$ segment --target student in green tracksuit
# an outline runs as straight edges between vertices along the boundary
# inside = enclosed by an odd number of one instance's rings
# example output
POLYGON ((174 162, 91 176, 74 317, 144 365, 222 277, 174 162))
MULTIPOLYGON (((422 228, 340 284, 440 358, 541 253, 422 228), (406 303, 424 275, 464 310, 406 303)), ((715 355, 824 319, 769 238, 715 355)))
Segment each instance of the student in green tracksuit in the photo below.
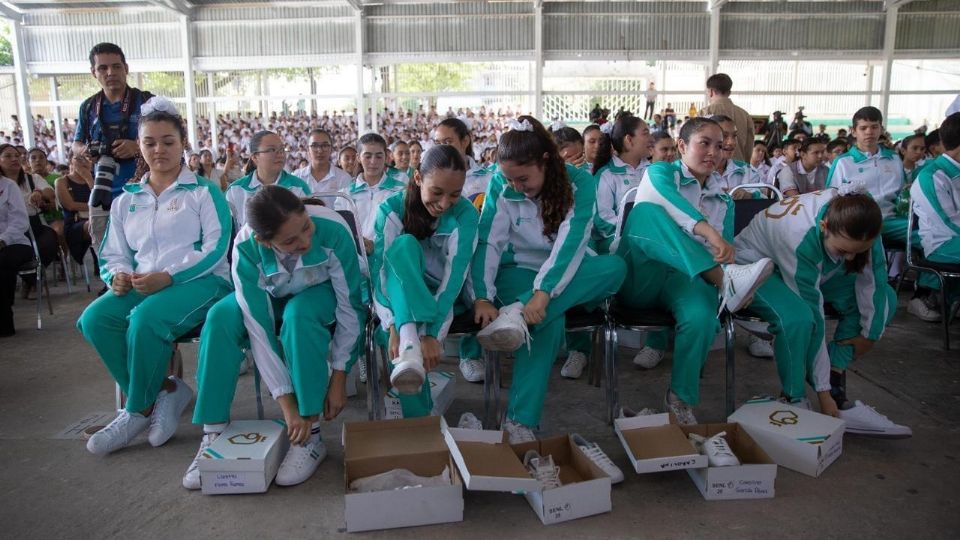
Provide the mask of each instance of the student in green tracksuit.
POLYGON ((181 379, 166 376, 174 340, 203 322, 209 308, 231 290, 227 253, 231 229, 230 213, 219 187, 189 171, 182 159, 186 135, 175 105, 166 98, 154 97, 142 106, 139 128, 139 148, 150 171, 139 182, 126 184, 121 195, 113 201, 108 229, 100 248, 101 277, 111 289, 85 308, 76 326, 95 349, 127 398, 125 408, 109 425, 89 438, 87 449, 100 456, 127 446, 136 436, 149 428, 148 440, 154 447, 164 444, 176 431, 180 415, 193 397, 193 391, 181 379))
MULTIPOLYGON (((295 485, 309 478, 327 453, 319 434, 320 414, 328 421, 336 417, 346 404, 346 376, 361 350, 366 311, 361 296, 362 281, 356 244, 348 225, 336 212, 323 206, 308 206, 289 190, 276 186, 265 186, 248 201, 247 224, 238 232, 233 250, 232 271, 236 292, 233 307, 241 313, 243 326, 259 372, 283 411, 291 445, 275 477, 277 485, 295 485), (278 319, 281 323, 278 338, 276 330, 278 319), (328 361, 333 374, 328 378, 328 361)), ((227 425, 243 353, 232 327, 232 317, 223 318, 230 326, 225 332, 206 331, 221 321, 212 317, 205 323, 198 368, 198 395, 193 422, 204 425, 204 435, 198 452, 182 481, 185 488, 198 490, 200 486, 198 460, 227 425)))
POLYGON ((245 215, 246 202, 265 185, 276 185, 291 190, 299 197, 305 197, 311 195, 311 190, 307 182, 296 176, 285 171, 286 152, 283 141, 278 134, 268 131, 259 131, 251 137, 250 146, 251 158, 247 166, 246 175, 230 184, 225 193, 232 214, 238 229, 247 222, 245 215))
POLYGON ((539 425, 551 368, 562 343, 566 311, 577 305, 593 307, 616 291, 624 278, 625 266, 622 260, 610 255, 596 256, 589 254, 587 248, 596 206, 596 183, 587 172, 564 164, 550 135, 537 120, 529 116, 520 116, 501 137, 497 151, 499 167, 486 192, 480 219, 478 247, 473 261, 468 292, 473 297, 475 318, 484 329, 477 335, 481 345, 489 350, 514 352, 514 369, 506 420, 503 425, 512 443, 534 440, 532 429, 539 425))
MULTIPOLYGON (((723 133, 718 123, 706 118, 698 117, 685 122, 680 131, 678 143, 681 160, 673 163, 657 162, 648 167, 638 189, 634 207, 629 216, 617 249, 628 265, 628 277, 618 294, 618 301, 632 309, 666 309, 676 318, 672 377, 664 405, 683 424, 697 423, 692 408, 699 403, 700 372, 719 327, 716 317, 719 308, 735 312, 749 303, 752 293, 774 268, 769 258, 747 266, 734 264, 732 200, 723 191, 716 168, 722 155, 723 133)), ((663 352, 648 346, 650 353, 662 356, 663 352)))
POLYGON ((464 305, 454 306, 460 296, 477 242, 478 213, 471 203, 461 196, 467 167, 459 151, 452 146, 438 145, 427 151, 405 192, 392 195, 380 205, 376 222, 371 272, 375 287, 374 304, 382 325, 381 339, 389 332, 388 347, 392 365, 391 383, 397 388, 405 417, 427 416, 433 407, 426 373, 437 366, 442 356, 443 342, 456 311, 467 311, 464 305))

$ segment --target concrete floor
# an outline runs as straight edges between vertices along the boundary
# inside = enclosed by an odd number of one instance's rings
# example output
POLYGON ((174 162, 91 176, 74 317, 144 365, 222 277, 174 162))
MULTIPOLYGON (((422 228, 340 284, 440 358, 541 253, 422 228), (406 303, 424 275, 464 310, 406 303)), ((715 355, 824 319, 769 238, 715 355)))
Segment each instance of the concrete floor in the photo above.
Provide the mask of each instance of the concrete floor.
MULTIPOLYGON (((613 489, 613 513, 547 527, 543 526, 522 497, 508 494, 466 492, 463 523, 355 535, 351 537, 436 538, 489 538, 495 535, 561 538, 597 538, 888 537, 955 538, 960 526, 960 503, 955 489, 960 481, 960 324, 953 325, 954 352, 942 351, 939 325, 922 323, 904 313, 905 294, 897 317, 876 349, 850 372, 849 393, 914 429, 914 438, 894 442, 846 436, 842 457, 817 480, 780 467, 774 500, 705 502, 684 471, 636 476, 617 439, 603 419, 601 391, 581 381, 562 380, 555 368, 544 416, 543 435, 576 432, 597 441, 627 473, 626 481, 613 489)), ((343 466, 339 435, 342 422, 366 419, 363 397, 354 398, 339 420, 322 427, 331 454, 311 480, 294 488, 273 488, 261 495, 211 497, 185 491, 179 482, 197 447, 201 431, 184 416, 178 434, 162 448, 152 448, 145 441, 101 459, 88 453, 82 440, 56 440, 54 435, 91 412, 113 409, 113 381, 73 325, 81 311, 95 296, 83 290, 68 296, 63 286, 53 289, 54 315, 43 315, 44 330, 36 331, 33 302, 17 301, 17 336, 0 341, 0 514, 0 534, 5 538, 325 538, 343 535, 343 466)), ((623 349, 620 357, 622 402, 635 408, 659 405, 671 371, 669 361, 650 371, 635 370, 630 363, 633 350, 623 349)), ((738 398, 779 391, 773 362, 749 358, 743 339, 738 344, 738 398)), ((702 386, 703 403, 696 412, 701 421, 723 420, 723 358, 717 351, 710 356, 702 386)), ((464 410, 482 412, 481 387, 460 381, 447 420, 454 423, 464 410)), ((234 418, 255 418, 252 377, 243 376, 234 406, 234 418)), ((195 346, 184 347, 188 382, 194 386, 195 346)), ((267 417, 281 417, 272 400, 267 405, 267 417)), ((455 360, 449 359, 443 368, 456 371, 455 360)))

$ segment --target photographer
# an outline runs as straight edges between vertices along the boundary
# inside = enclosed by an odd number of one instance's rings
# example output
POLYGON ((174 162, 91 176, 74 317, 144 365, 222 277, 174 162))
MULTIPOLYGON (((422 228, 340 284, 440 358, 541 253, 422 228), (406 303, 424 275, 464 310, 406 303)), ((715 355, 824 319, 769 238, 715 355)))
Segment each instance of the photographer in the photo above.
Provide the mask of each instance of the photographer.
POLYGON ((91 73, 97 80, 102 90, 81 103, 77 123, 77 128, 72 149, 74 155, 85 154, 93 164, 95 183, 90 196, 90 228, 94 245, 100 245, 105 231, 109 214, 110 201, 121 194, 123 186, 134 176, 139 151, 136 140, 141 106, 152 94, 128 86, 126 81, 129 69, 123 52, 118 46, 111 43, 100 43, 92 48, 89 55, 91 73))

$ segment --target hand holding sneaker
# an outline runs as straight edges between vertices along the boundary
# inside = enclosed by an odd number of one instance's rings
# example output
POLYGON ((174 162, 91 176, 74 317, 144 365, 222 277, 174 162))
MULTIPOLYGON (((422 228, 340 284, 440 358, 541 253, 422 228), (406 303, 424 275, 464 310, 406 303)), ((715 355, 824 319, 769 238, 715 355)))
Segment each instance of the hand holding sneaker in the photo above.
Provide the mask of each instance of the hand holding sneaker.
POLYGON ((499 311, 493 304, 486 300, 480 299, 474 302, 474 322, 484 328, 495 320, 499 315, 499 311))
POLYGON ((287 426, 287 430, 291 445, 303 445, 309 438, 311 434, 311 427, 312 421, 300 416, 295 394, 285 394, 276 399, 282 410, 285 422, 287 426))
POLYGON ((436 338, 431 336, 422 336, 420 340, 421 352, 423 360, 423 368, 428 372, 434 369, 438 366, 443 353, 442 346, 436 338))

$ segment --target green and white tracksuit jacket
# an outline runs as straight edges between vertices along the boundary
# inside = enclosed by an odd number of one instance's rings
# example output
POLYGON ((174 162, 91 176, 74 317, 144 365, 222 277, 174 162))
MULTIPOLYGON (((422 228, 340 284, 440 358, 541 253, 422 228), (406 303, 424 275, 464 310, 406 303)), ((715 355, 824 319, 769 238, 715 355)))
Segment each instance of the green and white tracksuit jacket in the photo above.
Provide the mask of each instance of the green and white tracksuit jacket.
POLYGON ((647 168, 651 163, 647 160, 642 160, 635 168, 623 161, 618 156, 613 156, 611 161, 604 166, 594 175, 597 182, 597 211, 594 219, 593 238, 600 252, 605 253, 610 252, 610 246, 613 241, 621 211, 621 203, 624 196, 629 190, 639 185, 647 168))
POLYGON ((339 214, 326 207, 308 206, 307 210, 315 227, 310 250, 298 257, 291 272, 281 263, 285 255, 257 242, 249 225, 242 227, 235 240, 232 270, 237 302, 241 310, 257 367, 274 398, 294 392, 288 369, 281 358, 282 354, 276 331, 276 316, 273 300, 293 296, 306 289, 325 282, 331 282, 336 298, 336 329, 331 343, 329 359, 331 367, 336 370, 350 371, 362 347, 363 328, 366 322, 366 310, 361 298, 362 280, 355 241, 349 227, 339 214))
POLYGON ((532 289, 545 292, 552 298, 558 297, 569 283, 587 254, 596 205, 596 182, 588 172, 566 165, 566 170, 574 189, 574 203, 560 226, 555 239, 544 236, 540 200, 527 198, 524 194, 511 188, 503 175, 499 173, 494 174, 487 191, 479 226, 479 242, 473 261, 467 293, 471 302, 481 298, 493 302, 497 294, 495 282, 499 267, 517 267, 537 271, 532 289))
POLYGON ((911 198, 914 202, 914 210, 918 217, 919 233, 923 250, 928 257, 944 244, 960 236, 960 164, 944 153, 934 160, 927 162, 910 189, 911 198))
POLYGON ((826 186, 832 188, 839 188, 840 185, 853 182, 863 182, 869 192, 878 203, 885 220, 895 215, 895 202, 906 181, 902 161, 895 151, 881 146, 876 154, 866 155, 855 146, 847 152, 835 159, 829 171, 826 186))
POLYGON ((483 167, 476 163, 473 159, 468 157, 468 169, 463 189, 461 195, 464 198, 472 202, 481 194, 485 193, 492 177, 497 169, 495 164, 488 167, 483 167))
POLYGON ((125 185, 122 194, 113 202, 108 230, 102 242, 99 254, 101 277, 105 283, 110 284, 117 273, 145 273, 162 271, 171 275, 174 284, 184 283, 211 273, 229 282, 229 267, 226 256, 232 229, 230 213, 225 199, 218 186, 198 176, 183 166, 179 175, 173 184, 157 196, 147 183, 149 174, 139 182, 125 185))
MULTIPOLYGON (((225 195, 231 211, 238 226, 246 224, 245 211, 246 202, 257 193, 263 185, 255 170, 249 174, 231 183, 227 189, 225 195)), ((274 185, 285 188, 302 198, 311 195, 311 189, 305 181, 285 171, 281 171, 274 185)))
MULTIPOLYGON (((811 375, 815 391, 830 390, 829 373, 831 364, 827 344, 824 338, 824 302, 832 300, 823 296, 821 285, 846 273, 843 259, 835 260, 827 252, 823 244, 820 223, 831 201, 838 196, 836 188, 786 198, 756 216, 736 237, 736 258, 738 263, 745 264, 755 262, 766 256, 773 260, 784 283, 808 305, 814 315, 814 331, 817 335, 819 344, 811 375)), ((875 341, 881 337, 892 312, 897 307, 888 303, 886 277, 887 273, 882 241, 878 238, 871 249, 868 262, 863 271, 857 274, 854 282, 856 302, 860 317, 859 323, 863 337, 875 341)))
MULTIPOLYGON (((313 176, 309 165, 294 171, 293 175, 301 179, 308 185, 311 194, 323 192, 346 192, 349 188, 352 181, 350 175, 332 164, 325 178, 318 179, 313 176)), ((331 208, 334 206, 336 197, 322 197, 324 204, 331 208)))
MULTIPOLYGON (((414 278, 426 282, 436 303, 436 318, 425 326, 425 334, 443 342, 454 316, 454 304, 461 294, 476 246, 479 214, 468 199, 461 197, 455 204, 444 212, 436 221, 433 236, 418 241, 423 253, 423 273, 414 278)), ((371 276, 376 276, 374 283, 374 305, 384 331, 394 324, 394 315, 387 287, 387 254, 397 237, 406 234, 402 225, 405 212, 406 191, 390 196, 380 205, 376 222, 371 276)), ((415 257, 415 253, 404 253, 403 256, 415 257)), ((402 280, 408 276, 396 276, 402 280)), ((388 261, 395 264, 399 261, 388 261)))
MULTIPOLYGON (((405 190, 407 184, 404 176, 393 174, 389 170, 384 173, 377 185, 370 186, 363 178, 362 174, 357 177, 348 189, 348 193, 356 208, 356 219, 363 237, 372 240, 374 235, 374 227, 378 208, 383 201, 392 195, 405 190)), ((334 206, 338 210, 350 210, 349 206, 339 199, 334 206)))
MULTIPOLYGON (((765 183, 756 171, 748 164, 738 160, 728 159, 723 171, 719 171, 720 173, 721 185, 724 191, 728 193, 736 187, 740 185, 765 183)), ((761 194, 756 190, 751 190, 750 192, 754 198, 760 198, 761 194)))

